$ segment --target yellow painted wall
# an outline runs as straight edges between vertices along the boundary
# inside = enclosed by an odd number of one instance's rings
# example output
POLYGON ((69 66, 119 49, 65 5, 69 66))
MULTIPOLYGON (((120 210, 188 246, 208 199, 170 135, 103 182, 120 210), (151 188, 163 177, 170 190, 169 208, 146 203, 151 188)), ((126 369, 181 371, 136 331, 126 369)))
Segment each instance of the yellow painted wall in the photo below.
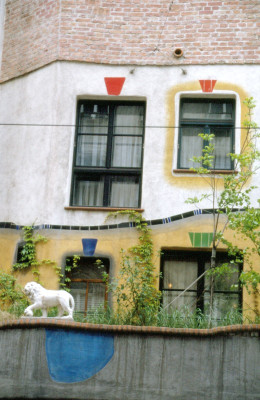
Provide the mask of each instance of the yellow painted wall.
MULTIPOLYGON (((64 268, 66 257, 76 254, 83 255, 81 239, 84 237, 94 237, 98 239, 95 255, 95 257, 106 257, 110 259, 110 276, 117 276, 120 266, 120 250, 129 248, 137 243, 138 235, 134 228, 122 228, 120 229, 103 230, 91 231, 67 231, 43 230, 39 232, 49 240, 45 243, 41 243, 37 245, 37 253, 38 259, 49 259, 54 261, 60 266, 64 268)), ((177 249, 201 251, 209 249, 205 248, 192 248, 189 236, 189 232, 212 232, 212 216, 202 215, 198 215, 193 217, 162 225, 157 225, 152 227, 152 236, 154 244, 154 260, 157 274, 160 270, 160 257, 156 254, 163 249, 177 249)), ((10 272, 15 250, 17 243, 22 239, 18 237, 21 231, 2 230, 0 237, 0 247, 4 252, 1 251, 1 268, 10 272)), ((51 265, 43 265, 40 269, 40 279, 44 286, 50 289, 58 288, 59 283, 56 273, 51 265)), ((254 308, 256 299, 245 290, 243 295, 244 309, 254 308)), ((23 287, 27 281, 34 280, 31 273, 16 273, 18 281, 23 287)), ((255 255, 252 259, 254 269, 260 272, 260 258, 255 255)), ((233 242, 241 247, 245 247, 248 243, 237 239, 233 242)), ((233 232, 227 232, 226 239, 233 239, 233 232)), ((244 265, 245 270, 248 266, 244 265)), ((218 249, 224 249, 223 246, 218 249)))
POLYGON ((20 235, 19 231, 7 230, 8 229, 1 230, 0 228, 0 269, 6 272, 10 272, 11 268, 12 263, 13 264, 14 260, 16 244, 20 237, 20 235))

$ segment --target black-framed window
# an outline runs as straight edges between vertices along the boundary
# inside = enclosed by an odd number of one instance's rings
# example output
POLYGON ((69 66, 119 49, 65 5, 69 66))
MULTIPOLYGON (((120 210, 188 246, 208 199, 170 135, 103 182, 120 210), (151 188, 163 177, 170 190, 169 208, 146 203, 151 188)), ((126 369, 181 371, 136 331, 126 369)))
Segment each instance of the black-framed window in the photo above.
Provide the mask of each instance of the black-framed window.
POLYGON ((231 99, 200 99, 182 98, 180 102, 180 122, 178 148, 178 169, 188 169, 195 166, 194 162, 190 160, 193 157, 199 157, 203 155, 203 149, 208 143, 198 136, 201 133, 207 133, 214 134, 215 158, 214 157, 213 169, 220 170, 233 170, 233 164, 229 154, 234 152, 235 146, 235 101, 231 99))
MULTIPOLYGON (((66 275, 70 280, 67 286, 69 287, 75 302, 75 312, 89 314, 96 312, 101 307, 105 306, 107 301, 107 288, 103 279, 102 270, 96 265, 97 258, 93 257, 81 257, 77 263, 77 267, 72 269, 66 275)), ((102 262, 104 272, 109 273, 109 260, 106 258, 99 258, 102 262)), ((67 260, 67 265, 73 265, 73 257, 69 257, 67 260)))
MULTIPOLYGON (((163 306, 172 303, 168 309, 179 309, 185 306, 191 311, 199 309, 207 315, 209 311, 210 289, 210 278, 206 275, 196 282, 196 279, 206 270, 210 268, 210 263, 211 253, 208 251, 179 251, 163 251, 161 258, 161 269, 162 275, 160 283, 160 288, 162 292, 163 306), (193 283, 195 282, 187 291, 177 299, 173 301, 177 296, 193 283)), ((213 315, 213 319, 220 319, 233 309, 240 309, 242 304, 242 291, 239 285, 239 277, 242 267, 241 265, 231 264, 235 271, 229 275, 224 275, 219 277, 215 277, 214 288, 213 315), (232 287, 232 285, 238 285, 238 287, 232 287)), ((219 252, 217 255, 217 265, 230 262, 230 259, 226 253, 219 252)))
POLYGON ((145 102, 123 102, 82 100, 78 102, 77 123, 72 184, 71 205, 75 206, 140 208, 144 132, 145 114, 145 102))

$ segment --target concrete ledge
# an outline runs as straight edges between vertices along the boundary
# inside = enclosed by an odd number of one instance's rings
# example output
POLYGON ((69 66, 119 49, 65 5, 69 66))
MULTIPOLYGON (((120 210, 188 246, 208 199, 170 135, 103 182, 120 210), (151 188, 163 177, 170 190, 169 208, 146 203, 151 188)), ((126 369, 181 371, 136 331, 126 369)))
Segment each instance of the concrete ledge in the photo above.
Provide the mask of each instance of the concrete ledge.
POLYGON ((236 325, 217 327, 210 329, 175 328, 162 327, 146 326, 118 325, 93 324, 87 323, 82 323, 64 319, 46 318, 39 318, 35 317, 31 318, 26 318, 24 317, 20 319, 8 320, 0 322, 0 330, 11 329, 55 328, 66 329, 74 329, 84 331, 99 331, 115 333, 121 333, 145 334, 143 335, 149 334, 173 336, 197 336, 201 337, 206 336, 237 335, 248 333, 252 333, 255 336, 260 336, 260 324, 236 325))

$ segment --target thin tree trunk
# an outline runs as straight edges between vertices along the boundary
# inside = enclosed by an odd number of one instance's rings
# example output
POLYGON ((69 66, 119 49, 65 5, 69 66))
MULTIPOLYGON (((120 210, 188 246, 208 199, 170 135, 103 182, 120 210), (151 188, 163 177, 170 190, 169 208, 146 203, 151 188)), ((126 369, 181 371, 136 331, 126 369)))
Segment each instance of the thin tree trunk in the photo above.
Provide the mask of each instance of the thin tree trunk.
MULTIPOLYGON (((212 273, 210 276, 210 301, 209 320, 209 324, 211 328, 212 322, 213 308, 214 290, 214 276, 212 273)), ((212 270, 215 268, 216 264, 216 248, 214 244, 213 246, 211 256, 211 260, 210 269, 212 270)))

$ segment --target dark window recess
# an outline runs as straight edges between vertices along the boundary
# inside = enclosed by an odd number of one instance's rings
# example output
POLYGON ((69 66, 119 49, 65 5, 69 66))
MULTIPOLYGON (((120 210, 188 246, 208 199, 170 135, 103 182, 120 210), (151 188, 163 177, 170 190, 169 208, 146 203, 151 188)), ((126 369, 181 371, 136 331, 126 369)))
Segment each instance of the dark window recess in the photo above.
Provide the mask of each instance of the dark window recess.
POLYGON ((16 263, 30 263, 30 261, 27 255, 25 254, 23 254, 24 247, 26 244, 26 242, 22 242, 18 243, 16 255, 16 263))
POLYGON ((23 247, 25 243, 19 243, 17 249, 16 262, 18 263, 22 262, 22 257, 23 257, 22 253, 23 247))
POLYGON ((178 169, 187 169, 198 166, 190 158, 195 157, 203 156, 203 148, 209 143, 197 135, 201 133, 209 133, 215 135, 214 141, 215 151, 215 156, 213 164, 213 169, 222 170, 233 170, 233 162, 228 154, 234 152, 235 146, 234 122, 235 120, 235 101, 230 99, 214 100, 216 99, 190 99, 182 98, 180 105, 180 121, 178 151, 178 169))
MULTIPOLYGON (((205 314, 209 314, 210 286, 210 278, 206 275, 195 283, 183 294, 175 301, 172 301, 190 285, 206 270, 210 267, 211 252, 173 251, 164 251, 161 260, 161 268, 162 276, 160 286, 163 296, 163 306, 173 302, 168 308, 168 310, 178 309, 186 307, 191 311, 198 309, 202 310, 205 314)), ((234 273, 215 278, 214 290, 213 313, 213 318, 216 320, 222 318, 233 309, 240 309, 242 302, 242 292, 239 283, 239 276, 242 266, 233 263, 234 273), (232 285, 238 285, 238 287, 232 287, 232 285)), ((226 253, 217 253, 217 266, 231 261, 226 253)))
MULTIPOLYGON (((96 258, 92 257, 81 257, 78 263, 78 267, 71 270, 71 272, 65 275, 70 279, 68 286, 75 302, 75 312, 90 314, 96 312, 98 308, 106 305, 107 297, 107 287, 103 280, 102 272, 102 268, 99 268, 96 264, 96 258)), ((109 271, 109 260, 105 258, 99 258, 102 262, 104 266, 103 270, 108 273, 109 271)), ((67 265, 73 265, 73 257, 69 257, 67 260, 67 265)))
POLYGON ((76 206, 103 207, 124 207, 135 208, 140 207, 144 130, 145 104, 138 102, 113 102, 91 101, 80 101, 78 104, 77 123, 74 159, 71 205, 76 206))

